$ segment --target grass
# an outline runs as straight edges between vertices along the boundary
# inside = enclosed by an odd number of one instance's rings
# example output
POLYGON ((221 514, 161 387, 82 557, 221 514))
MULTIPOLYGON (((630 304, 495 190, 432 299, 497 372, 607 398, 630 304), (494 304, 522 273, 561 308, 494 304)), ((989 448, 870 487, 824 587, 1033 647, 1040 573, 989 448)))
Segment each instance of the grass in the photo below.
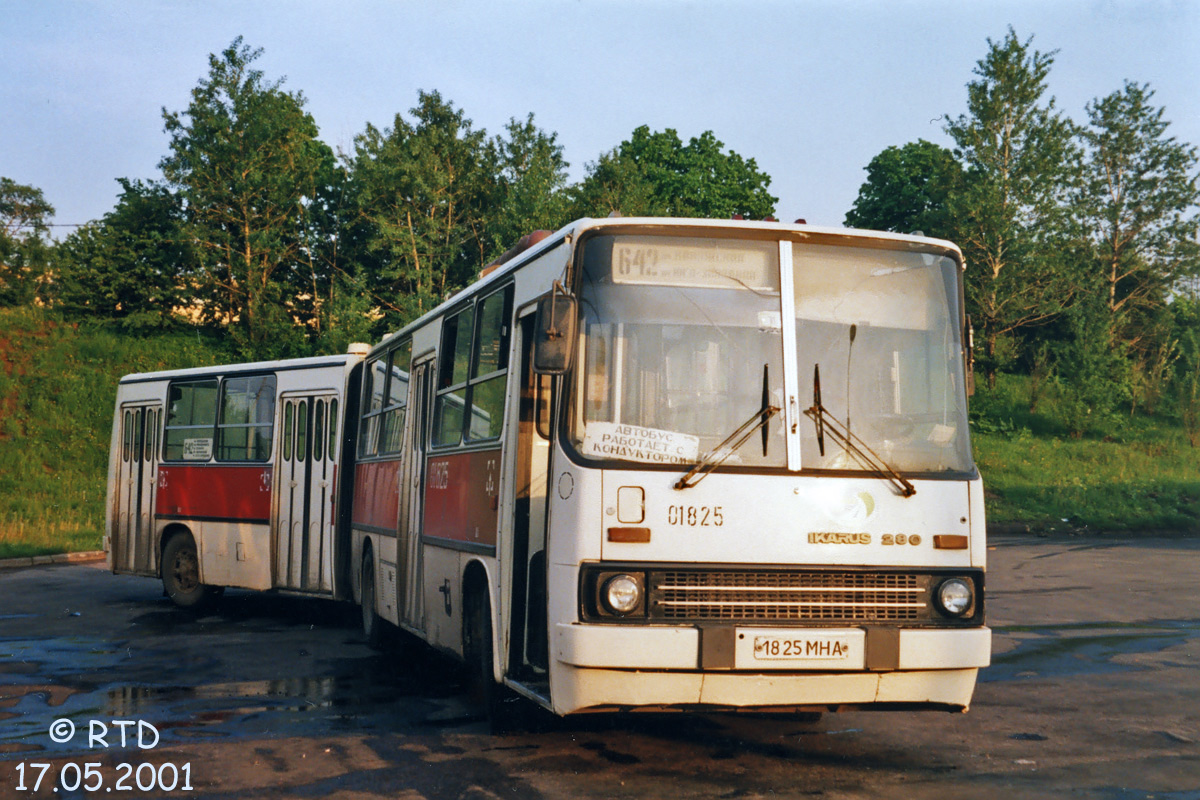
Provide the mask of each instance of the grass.
POLYGON ((973 417, 973 437, 976 459, 984 479, 989 523, 1023 524, 1034 530, 1200 532, 1200 451, 1190 446, 1179 422, 1166 413, 1118 416, 1100 423, 1095 431, 1079 438, 1071 437, 1056 415, 1056 398, 1050 394, 1039 403, 1039 413, 1028 412, 1028 381, 1020 377, 1001 375, 996 390, 976 396, 973 417))
MULTIPOLYGON (((68 324, 37 309, 0 309, 0 558, 101 549, 103 537, 107 458, 117 381, 122 374, 228 362, 232 356, 217 343, 189 330, 135 337, 100 325, 68 324)), ((1055 530, 1200 532, 1200 450, 1189 447, 1179 422, 1168 415, 1136 416, 1107 420, 1098 433, 1072 439, 1056 412, 1055 397, 1046 395, 1037 414, 1029 412, 1029 383, 1021 377, 1001 375, 996 390, 982 390, 973 400, 973 437, 976 459, 984 478, 989 522, 1024 525, 1035 531, 1055 530)))
POLYGON ((194 331, 177 331, 136 338, 104 326, 66 323, 38 309, 0 309, 0 558, 101 549, 103 533, 108 450, 117 382, 121 375, 133 372, 196 366, 229 360, 229 354, 194 331))

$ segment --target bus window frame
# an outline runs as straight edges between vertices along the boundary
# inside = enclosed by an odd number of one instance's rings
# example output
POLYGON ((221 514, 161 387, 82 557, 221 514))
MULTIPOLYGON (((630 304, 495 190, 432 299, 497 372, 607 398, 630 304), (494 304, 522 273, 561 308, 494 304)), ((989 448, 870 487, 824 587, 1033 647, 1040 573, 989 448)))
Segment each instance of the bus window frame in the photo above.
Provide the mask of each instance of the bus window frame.
POLYGON ((501 395, 501 404, 497 412, 500 418, 500 427, 494 436, 476 437, 471 435, 471 423, 475 407, 475 390, 479 385, 500 379, 507 375, 510 367, 513 323, 513 284, 509 283, 480 298, 476 304, 476 317, 473 336, 471 366, 468 379, 467 404, 464 415, 463 442, 469 444, 496 441, 503 435, 504 420, 507 403, 507 380, 501 395), (498 334, 498 362, 500 366, 488 373, 478 374, 483 333, 482 325, 484 309, 488 302, 497 296, 501 298, 500 327, 498 334))
POLYGON ((389 351, 384 351, 367 360, 364 364, 360 407, 357 457, 363 460, 379 456, 380 432, 385 399, 384 394, 387 382, 387 366, 390 356, 389 351), (374 369, 380 362, 384 363, 381 373, 382 383, 380 387, 380 408, 373 410, 371 405, 374 382, 374 369), (375 424, 373 435, 370 426, 373 420, 375 424))
POLYGON ((269 463, 273 460, 274 446, 275 418, 278 405, 278 376, 274 372, 266 371, 223 376, 219 377, 219 384, 213 455, 211 461, 226 464, 256 464, 269 463), (224 423, 227 384, 232 380, 250 380, 255 378, 265 378, 271 383, 271 410, 269 426, 265 426, 261 423, 224 423), (268 427, 267 445, 266 453, 257 458, 230 459, 220 457, 222 430, 242 429, 251 430, 263 427, 268 427))
POLYGON ((273 460, 276 417, 279 407, 278 376, 275 371, 267 370, 224 375, 177 379, 168 381, 166 396, 166 406, 156 422, 157 431, 153 434, 157 440, 156 447, 163 463, 174 464, 243 464, 248 465, 269 463, 273 460), (268 378, 272 385, 271 399, 272 409, 267 440, 268 444, 265 456, 254 459, 229 459, 220 457, 219 437, 223 429, 249 429, 265 427, 262 423, 223 423, 226 384, 229 380, 250 379, 257 377, 268 378), (169 425, 171 390, 178 385, 194 385, 214 382, 217 388, 215 405, 212 423, 203 425, 169 425), (207 430, 211 432, 212 452, 207 460, 176 458, 168 456, 168 433, 172 430, 207 430))
POLYGON ((215 461, 216 445, 216 426, 220 413, 222 376, 207 376, 196 378, 186 378, 168 381, 166 396, 166 406, 164 410, 161 461, 167 463, 192 464, 207 464, 215 461), (172 389, 179 385, 196 385, 209 383, 216 384, 216 394, 211 423, 198 425, 170 425, 172 407, 171 403, 172 389), (212 451, 209 458, 205 460, 195 459, 173 458, 167 453, 170 446, 169 433, 173 430, 209 431, 212 444, 212 451))
POLYGON ((406 374, 411 376, 412 354, 412 344, 411 337, 406 337, 387 350, 386 356, 381 356, 381 360, 386 359, 384 386, 381 395, 382 408, 377 413, 380 419, 377 430, 378 440, 373 452, 376 456, 396 456, 402 452, 404 439, 403 433, 407 415, 411 377, 407 380, 403 392, 395 403, 391 402, 392 385, 397 369, 396 355, 402 353, 407 357, 406 374), (399 416, 400 421, 395 440, 395 448, 388 448, 389 419, 393 416, 399 416))
POLYGON ((503 402, 497 412, 500 416, 499 429, 494 436, 481 437, 471 436, 471 422, 474 409, 474 392, 476 387, 489 381, 504 378, 510 370, 515 286, 511 281, 465 300, 464 304, 443 316, 437 356, 436 388, 428 434, 430 450, 442 451, 497 442, 503 438, 505 409, 508 401, 507 380, 504 381, 503 402), (503 297, 499 348, 500 362, 503 366, 486 374, 476 375, 479 364, 482 315, 485 305, 498 295, 503 297), (455 357, 459 349, 460 323, 455 322, 454 348, 447 347, 447 332, 450 320, 457 320, 468 314, 471 320, 470 346, 465 374, 462 380, 454 382, 455 357), (438 435, 443 432, 440 415, 445 398, 459 393, 462 398, 462 420, 457 432, 457 437, 439 441, 438 435))

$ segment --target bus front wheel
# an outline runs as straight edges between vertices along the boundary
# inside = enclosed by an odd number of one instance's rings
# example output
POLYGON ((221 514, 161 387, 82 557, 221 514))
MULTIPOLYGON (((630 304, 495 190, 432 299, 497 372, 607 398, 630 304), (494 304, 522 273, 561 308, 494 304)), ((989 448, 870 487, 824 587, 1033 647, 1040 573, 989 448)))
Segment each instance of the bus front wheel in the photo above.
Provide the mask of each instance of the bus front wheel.
POLYGON ((464 647, 467 672, 467 687, 470 700, 479 710, 485 712, 492 734, 525 731, 531 724, 527 702, 495 681, 493 671, 493 657, 492 620, 490 602, 485 591, 476 591, 465 604, 467 640, 464 647))

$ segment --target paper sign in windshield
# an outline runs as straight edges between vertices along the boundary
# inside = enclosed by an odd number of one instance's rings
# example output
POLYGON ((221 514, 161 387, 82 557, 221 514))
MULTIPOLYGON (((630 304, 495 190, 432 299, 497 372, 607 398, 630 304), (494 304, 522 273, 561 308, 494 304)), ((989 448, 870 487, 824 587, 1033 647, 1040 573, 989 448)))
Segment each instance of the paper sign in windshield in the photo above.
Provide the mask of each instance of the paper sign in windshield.
POLYGON ((592 422, 587 425, 582 451, 585 455, 598 458, 630 460, 646 463, 677 464, 695 463, 698 457, 699 437, 676 432, 630 425, 605 422, 592 422))

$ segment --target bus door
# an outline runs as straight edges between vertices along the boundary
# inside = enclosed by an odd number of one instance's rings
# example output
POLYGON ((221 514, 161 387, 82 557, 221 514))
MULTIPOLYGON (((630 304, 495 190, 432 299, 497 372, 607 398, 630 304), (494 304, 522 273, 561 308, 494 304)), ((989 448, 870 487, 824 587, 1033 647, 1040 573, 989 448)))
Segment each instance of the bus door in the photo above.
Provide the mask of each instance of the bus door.
POLYGON ((421 539, 423 515, 424 481, 429 411, 433 386, 433 357, 429 356, 422 361, 413 364, 410 381, 412 393, 409 404, 409 417, 399 482, 399 509, 397 555, 400 562, 397 591, 399 621, 415 630, 424 631, 423 554, 421 539))
POLYGON ((121 457, 118 483, 116 541, 110 543, 115 570, 125 572, 148 572, 154 569, 153 526, 155 493, 157 477, 159 433, 162 409, 160 404, 146 405, 123 405, 121 417, 121 457))
POLYGON ((332 591, 333 563, 334 505, 339 438, 338 434, 339 402, 336 393, 322 394, 286 395, 282 397, 282 440, 279 452, 276 537, 274 543, 277 587, 303 591, 327 593, 332 591))
POLYGON ((551 429, 550 420, 552 377, 534 373, 532 369, 534 314, 530 313, 521 319, 519 324, 520 380, 520 396, 518 406, 513 534, 510 648, 508 674, 513 678, 538 683, 546 680, 548 660, 546 534, 547 524, 547 487, 549 470, 551 429))

